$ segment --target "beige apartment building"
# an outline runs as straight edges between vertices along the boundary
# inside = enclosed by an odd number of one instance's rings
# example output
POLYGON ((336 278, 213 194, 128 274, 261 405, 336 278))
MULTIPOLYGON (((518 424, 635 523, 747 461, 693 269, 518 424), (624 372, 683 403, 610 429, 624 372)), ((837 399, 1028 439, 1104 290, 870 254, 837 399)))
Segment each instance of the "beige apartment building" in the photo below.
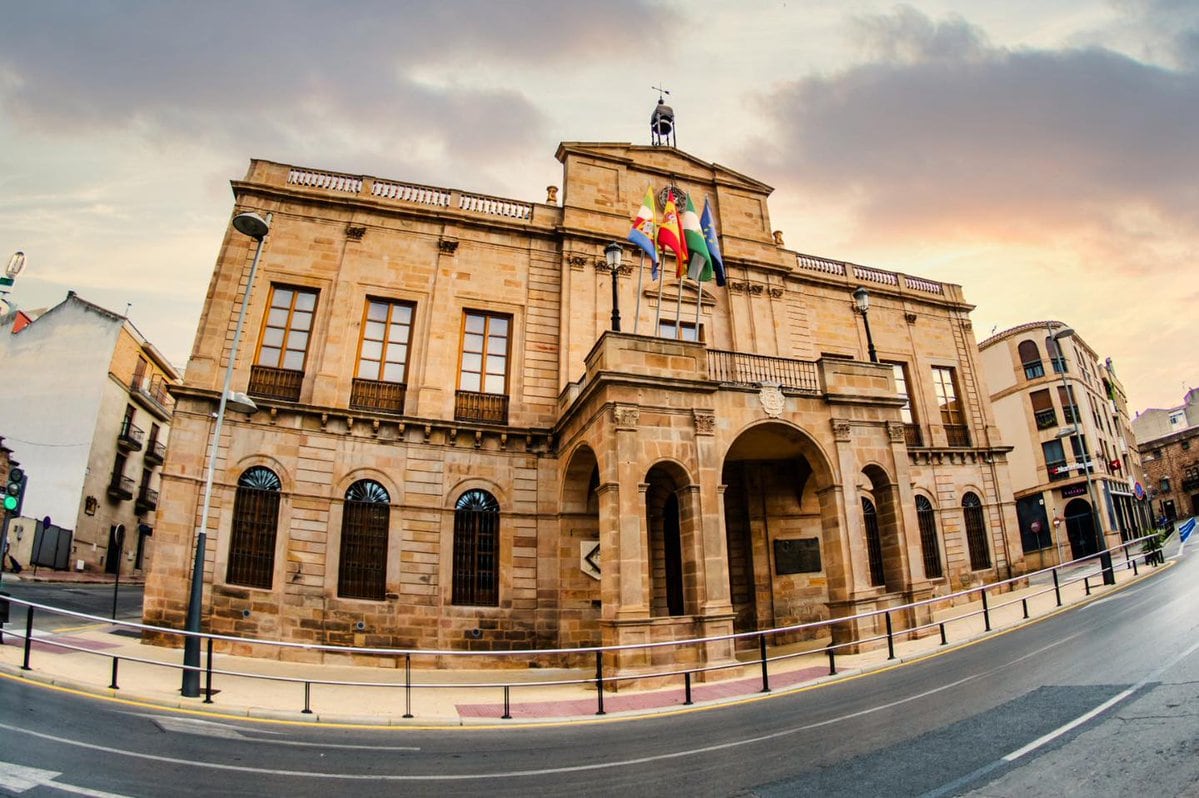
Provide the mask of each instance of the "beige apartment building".
POLYGON ((1031 566, 1040 567, 1082 557, 1136 536, 1146 526, 1147 514, 1137 480, 1142 471, 1123 388, 1109 359, 1101 361, 1084 339, 1058 320, 1027 323, 989 337, 980 344, 982 370, 991 392, 990 398, 1004 441, 1012 446, 1009 461, 1023 551, 1031 566))
POLYGON ((8 378, 0 395, 0 431, 19 455, 27 480, 21 517, 9 521, 11 550, 24 567, 39 561, 41 566, 130 575, 144 571, 151 554, 159 500, 159 478, 166 451, 174 402, 166 387, 180 380, 177 371, 128 318, 86 300, 69 291, 64 301, 42 312, 16 312, 6 317, 0 327, 0 358, 8 378))
MULTIPOLYGON (((180 627, 184 620, 212 426, 243 295, 250 291, 243 342, 234 363, 232 390, 248 392, 257 410, 228 413, 219 443, 204 566, 202 628, 228 634, 330 644, 493 650, 665 641, 761 629, 889 607, 1024 572, 1007 459, 980 376, 968 305, 959 286, 790 251, 770 223, 767 184, 670 147, 570 141, 556 150, 564 175, 543 204, 256 160, 233 186, 235 215, 252 210, 271 223, 255 281, 247 285, 257 243, 231 228, 223 240, 178 403, 164 476, 155 561, 146 586, 146 622, 180 627), (680 281, 668 255, 660 284, 625 236, 647 188, 712 206, 724 259, 726 283, 680 281), (623 245, 621 264, 610 270, 604 252, 613 241, 623 245), (857 288, 866 288, 868 310, 855 310, 857 288), (621 331, 611 330, 614 284, 621 331)), ((696 656, 727 662, 734 645, 719 643, 696 656)), ((882 629, 875 620, 845 625, 848 634, 882 629)), ((645 655, 623 653, 618 667, 638 667, 645 655)))
POLYGON ((1153 517, 1174 520, 1199 515, 1199 389, 1191 389, 1185 394, 1182 404, 1169 408, 1151 408, 1137 414, 1132 423, 1144 467, 1144 485, 1152 503, 1153 517))

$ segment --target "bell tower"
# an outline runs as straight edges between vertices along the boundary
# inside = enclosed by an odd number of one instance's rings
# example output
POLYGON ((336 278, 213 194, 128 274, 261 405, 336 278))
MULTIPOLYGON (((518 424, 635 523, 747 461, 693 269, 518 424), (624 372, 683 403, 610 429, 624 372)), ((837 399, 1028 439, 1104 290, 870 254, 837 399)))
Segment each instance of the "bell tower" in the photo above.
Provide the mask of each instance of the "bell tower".
POLYGON ((659 99, 650 119, 651 137, 651 145, 656 146, 677 146, 675 136, 675 116, 672 108, 665 104, 663 95, 668 95, 670 91, 657 87, 651 87, 659 91, 659 99))

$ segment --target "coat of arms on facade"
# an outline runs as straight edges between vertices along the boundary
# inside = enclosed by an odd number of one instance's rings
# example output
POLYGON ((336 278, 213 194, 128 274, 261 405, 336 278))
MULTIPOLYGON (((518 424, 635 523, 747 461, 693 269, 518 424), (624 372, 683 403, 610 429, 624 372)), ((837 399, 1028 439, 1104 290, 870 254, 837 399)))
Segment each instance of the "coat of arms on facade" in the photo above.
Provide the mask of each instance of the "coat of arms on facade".
POLYGON ((785 407, 785 398, 778 383, 761 383, 761 388, 759 396, 764 412, 769 416, 773 418, 780 417, 785 407))

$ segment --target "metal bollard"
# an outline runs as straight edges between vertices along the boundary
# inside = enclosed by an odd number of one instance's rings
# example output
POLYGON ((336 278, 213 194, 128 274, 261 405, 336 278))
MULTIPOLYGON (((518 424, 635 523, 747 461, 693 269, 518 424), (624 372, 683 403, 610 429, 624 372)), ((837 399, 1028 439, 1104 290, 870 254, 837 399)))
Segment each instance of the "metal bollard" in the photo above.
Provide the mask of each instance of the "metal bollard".
POLYGON ((30 664, 30 659, 34 610, 32 606, 27 606, 27 611, 26 626, 24 644, 24 650, 22 670, 31 670, 30 664))
POLYGON ((894 646, 893 631, 891 616, 890 611, 884 613, 887 640, 888 650, 888 661, 896 658, 894 646))
POLYGON ((769 684, 768 668, 766 646, 765 635, 759 635, 759 644, 762 679, 762 688, 760 692, 765 693, 771 692, 769 684))
POLYGON ((829 662, 829 676, 836 675, 835 657, 833 648, 831 646, 826 649, 829 662))
POLYGON ((509 685, 504 685, 503 690, 504 700, 504 710, 501 719, 511 719, 510 708, 510 689, 509 685))
POLYGON ((301 714, 312 714, 312 711, 310 707, 310 682, 306 681, 304 685, 304 707, 301 714))
POLYGON ((212 699, 213 691, 212 685, 213 665, 213 638, 209 637, 207 640, 206 684, 205 689, 205 698, 203 703, 209 704, 213 703, 212 699))
POLYGON ((992 630, 986 590, 984 589, 980 591, 982 600, 985 631, 989 632, 992 630))
POLYGON ((412 682, 411 681, 411 653, 405 654, 405 709, 404 718, 412 718, 411 705, 412 682))
POLYGON ((596 651, 596 668, 597 698, 598 706, 596 715, 605 715, 603 694, 604 690, 603 679, 603 651, 596 651))
POLYGON ((1026 621, 1030 617, 1029 613, 1028 602, 1027 598, 1022 598, 1023 617, 1026 621))
POLYGON ((944 622, 940 622, 939 625, 940 631, 941 645, 947 645, 948 643, 947 639, 946 626, 944 622))
POLYGON ((1062 599, 1058 573, 1056 568, 1051 571, 1053 580, 1057 606, 1062 607, 1062 599))
POLYGON ((684 705, 693 705, 692 694, 692 675, 691 671, 684 672, 685 682, 685 696, 684 705))
POLYGON ((111 680, 109 688, 115 690, 119 689, 118 682, 118 669, 119 657, 113 657, 111 667, 111 680))
POLYGON ((1091 587, 1089 581, 1089 577, 1084 577, 1084 585, 1085 595, 1087 596, 1091 595, 1091 587))

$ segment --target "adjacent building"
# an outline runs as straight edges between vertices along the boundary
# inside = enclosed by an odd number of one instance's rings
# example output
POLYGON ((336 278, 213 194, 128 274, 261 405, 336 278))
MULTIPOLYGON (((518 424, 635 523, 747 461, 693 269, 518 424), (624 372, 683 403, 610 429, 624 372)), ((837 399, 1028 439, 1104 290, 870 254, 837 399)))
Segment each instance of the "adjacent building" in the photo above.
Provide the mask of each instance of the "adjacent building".
POLYGON ((160 471, 164 460, 174 402, 166 388, 180 379, 178 373, 128 319, 83 299, 71 291, 61 303, 37 315, 20 312, 8 316, 0 333, 0 360, 4 365, 5 384, 0 394, 0 429, 17 452, 27 478, 21 518, 11 522, 22 531, 23 550, 36 559, 32 537, 41 534, 46 517, 55 531, 54 545, 48 539, 43 556, 73 569, 131 574, 146 568, 158 505, 160 471), (63 546, 70 546, 69 556, 63 556, 63 546))
MULTIPOLYGON (((244 335, 233 366, 233 391, 249 393, 256 412, 229 411, 217 449, 203 572, 203 628, 229 634, 319 643, 490 650, 647 642, 708 636, 853 615, 1023 573, 1024 563, 1006 458, 980 372, 968 305, 959 286, 787 250, 769 221, 767 184, 671 147, 570 141, 557 149, 564 179, 543 204, 257 160, 233 186, 234 213, 255 212, 271 224, 253 285, 248 283, 257 244, 231 228, 222 243, 174 418, 145 603, 146 622, 182 627, 204 491, 208 447, 243 295, 249 293, 244 335), (703 283, 677 279, 674 260, 664 255, 661 282, 625 238, 647 188, 659 199, 712 207, 725 273, 703 283), (613 241, 623 245, 622 260, 610 268, 604 252, 613 241), (867 309, 854 309, 860 286, 867 309)), ((733 644, 714 644, 696 656, 726 662, 733 644)), ((646 654, 625 652, 619 667, 644 665, 646 654)), ((880 625, 845 624, 857 636, 880 625)))
POLYGON ((1199 515, 1199 389, 1191 389, 1186 394, 1181 405, 1164 409, 1148 409, 1138 414, 1133 422, 1137 445, 1143 461, 1145 486, 1153 505, 1154 517, 1172 520, 1199 515))
POLYGON ((1041 321, 1020 325, 987 338, 980 344, 981 364, 998 424, 1012 451, 1008 457, 1024 554, 1038 567, 1076 559, 1134 537, 1146 526, 1146 513, 1139 500, 1137 478, 1142 471, 1129 417, 1125 392, 1109 358, 1102 362, 1081 336, 1060 321, 1041 321))

